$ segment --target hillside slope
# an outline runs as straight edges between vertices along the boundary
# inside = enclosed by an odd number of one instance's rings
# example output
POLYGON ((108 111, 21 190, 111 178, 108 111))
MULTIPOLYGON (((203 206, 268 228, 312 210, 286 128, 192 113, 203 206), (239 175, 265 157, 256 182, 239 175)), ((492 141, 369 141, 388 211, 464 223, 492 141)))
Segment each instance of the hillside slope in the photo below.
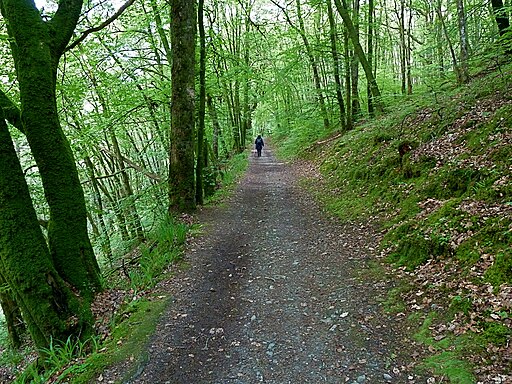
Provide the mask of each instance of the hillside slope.
MULTIPOLYGON (((322 183, 315 183, 319 197, 327 207, 345 220, 368 221, 376 222, 383 230, 381 257, 403 281, 402 285, 390 294, 390 301, 398 316, 406 315, 417 328, 417 341, 428 345, 433 356, 425 361, 425 365, 455 383, 499 383, 512 382, 512 353, 510 343, 512 325, 512 68, 506 67, 480 74, 466 87, 455 89, 449 88, 404 99, 384 116, 360 125, 354 130, 343 135, 337 134, 324 139, 305 149, 303 156, 314 162, 320 171, 322 183)), ((286 138, 280 141, 286 151, 286 142, 286 138)))

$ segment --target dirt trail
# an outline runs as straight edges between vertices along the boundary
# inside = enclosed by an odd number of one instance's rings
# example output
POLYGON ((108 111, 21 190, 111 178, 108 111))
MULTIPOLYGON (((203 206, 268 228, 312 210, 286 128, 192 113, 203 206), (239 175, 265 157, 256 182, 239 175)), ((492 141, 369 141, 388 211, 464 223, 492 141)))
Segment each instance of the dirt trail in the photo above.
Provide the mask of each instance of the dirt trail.
POLYGON ((233 195, 223 206, 204 209, 199 219, 206 222, 206 232, 185 257, 192 267, 177 277, 180 282, 173 302, 149 344, 147 360, 131 378, 124 378, 123 383, 237 383, 425 383, 425 379, 412 372, 409 365, 408 341, 401 336, 397 328, 381 311, 378 302, 384 293, 384 283, 376 284, 368 279, 365 265, 377 243, 370 228, 359 225, 339 225, 335 220, 328 218, 299 186, 291 166, 277 161, 266 147, 261 158, 251 157, 249 170, 233 195))

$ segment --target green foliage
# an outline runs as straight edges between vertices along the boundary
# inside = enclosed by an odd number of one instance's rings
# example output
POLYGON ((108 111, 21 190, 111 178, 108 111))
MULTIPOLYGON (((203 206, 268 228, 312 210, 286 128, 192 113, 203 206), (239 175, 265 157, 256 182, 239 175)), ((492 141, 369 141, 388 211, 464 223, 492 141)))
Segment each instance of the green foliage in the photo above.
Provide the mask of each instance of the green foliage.
MULTIPOLYGON (((510 342, 510 338, 512 335, 512 330, 504 325, 500 323, 496 322, 486 322, 484 325, 484 331, 481 336, 487 343, 491 343, 498 346, 506 346, 510 342)), ((503 318, 508 318, 509 315, 505 312, 503 312, 503 318)))
POLYGON ((157 223, 156 227, 148 236, 148 242, 139 246, 140 255, 138 261, 138 268, 128 271, 131 288, 136 292, 153 287, 159 280, 160 275, 174 262, 178 260, 181 255, 182 247, 185 243, 188 230, 187 225, 177 221, 172 216, 164 216, 161 221, 157 223))
POLYGON ((78 339, 74 339, 70 337, 64 343, 52 340, 49 347, 41 350, 41 355, 45 357, 42 363, 44 367, 44 371, 42 370, 39 362, 32 363, 25 370, 14 382, 18 384, 27 383, 45 383, 51 376, 57 383, 66 378, 86 371, 89 366, 82 361, 89 353, 96 353, 99 349, 99 344, 98 339, 94 337, 83 341, 78 339))
POLYGON ((486 270, 485 275, 484 274, 486 280, 495 286, 498 286, 505 282, 508 283, 512 282, 512 252, 509 247, 502 250, 495 255, 495 260, 492 266, 486 270))
POLYGON ((472 300, 468 297, 463 297, 459 295, 458 295, 454 297, 453 298, 449 308, 449 312, 453 314, 459 313, 463 313, 464 315, 468 316, 470 311, 471 310, 473 305, 472 300))
POLYGON ((397 287, 390 289, 388 292, 386 300, 382 303, 386 312, 391 313, 398 313, 402 312, 406 309, 406 305, 402 298, 402 294, 410 289, 410 285, 402 284, 397 287))
MULTIPOLYGON (((489 77, 500 81, 489 87, 484 77, 465 87, 436 93, 432 97, 427 94, 396 100, 397 104, 389 107, 390 112, 378 119, 368 121, 340 137, 327 140, 320 146, 314 145, 305 150, 308 158, 322 158, 320 166, 325 182, 320 198, 328 208, 344 220, 359 220, 372 216, 381 218, 384 227, 390 228, 384 239, 383 246, 391 246, 390 262, 413 269, 432 258, 452 258, 464 264, 468 269, 480 260, 483 253, 495 255, 494 263, 485 272, 484 279, 496 286, 512 280, 509 244, 512 240, 508 229, 511 224, 510 217, 490 214, 483 208, 474 212, 460 208, 474 203, 478 206, 507 204, 511 201, 512 185, 507 178, 512 150, 502 139, 511 122, 512 108, 502 100, 498 89, 504 91, 507 87, 509 75, 498 78, 492 72, 489 77), (418 214, 424 210, 420 204, 435 205, 418 218, 418 214)), ((305 132, 288 131, 283 142, 298 140, 305 132)))
POLYGON ((222 188, 217 189, 212 196, 206 196, 206 203, 214 203, 222 200, 226 195, 230 193, 235 184, 244 173, 248 166, 248 158, 247 153, 243 153, 237 154, 222 164, 219 171, 218 171, 222 178, 221 184, 222 188))

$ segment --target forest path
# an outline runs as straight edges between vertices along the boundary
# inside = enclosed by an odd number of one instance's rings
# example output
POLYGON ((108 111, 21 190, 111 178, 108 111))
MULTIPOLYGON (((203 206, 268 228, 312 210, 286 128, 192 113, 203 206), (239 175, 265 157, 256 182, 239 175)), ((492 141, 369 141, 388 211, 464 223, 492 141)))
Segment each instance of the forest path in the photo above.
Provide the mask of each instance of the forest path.
POLYGON ((199 218, 207 228, 184 258, 192 267, 176 276, 180 286, 174 294, 174 299, 148 346, 148 358, 133 377, 124 379, 123 383, 194 383, 350 383, 424 383, 425 379, 412 372, 410 349, 412 343, 403 337, 395 325, 396 318, 384 316, 378 303, 385 295, 384 283, 374 284, 365 263, 375 251, 377 239, 371 228, 360 225, 341 225, 324 214, 305 190, 299 187, 293 166, 277 161, 267 146, 261 158, 251 157, 248 172, 225 204, 204 209, 199 218))

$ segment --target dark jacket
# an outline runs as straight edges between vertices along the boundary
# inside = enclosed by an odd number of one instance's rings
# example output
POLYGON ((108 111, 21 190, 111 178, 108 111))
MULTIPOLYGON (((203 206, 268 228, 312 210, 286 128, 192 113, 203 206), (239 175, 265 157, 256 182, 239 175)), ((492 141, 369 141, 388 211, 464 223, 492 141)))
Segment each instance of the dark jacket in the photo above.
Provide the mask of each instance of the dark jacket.
POLYGON ((264 145, 263 138, 262 140, 261 136, 258 136, 255 141, 256 148, 257 150, 261 150, 264 145))

